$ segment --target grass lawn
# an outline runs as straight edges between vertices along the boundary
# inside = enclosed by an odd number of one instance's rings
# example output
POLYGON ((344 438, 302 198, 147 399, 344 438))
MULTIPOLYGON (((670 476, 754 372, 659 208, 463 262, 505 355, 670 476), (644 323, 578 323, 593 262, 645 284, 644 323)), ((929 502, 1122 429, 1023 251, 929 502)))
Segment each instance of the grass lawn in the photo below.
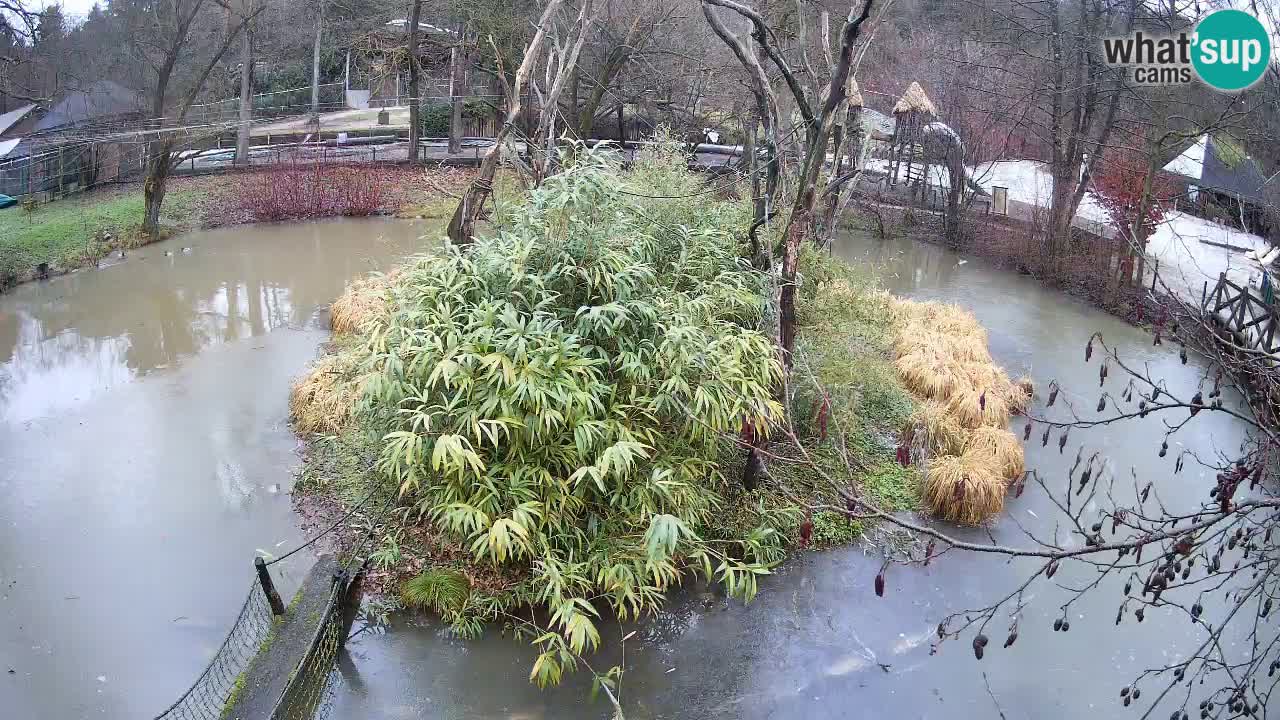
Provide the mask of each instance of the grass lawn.
MULTIPOLYGON (((129 247, 136 243, 137 230, 143 215, 143 199, 141 186, 92 193, 79 197, 60 200, 40 206, 30 213, 17 206, 0 211, 0 287, 22 280, 41 263, 49 263, 57 269, 71 269, 91 262, 93 258, 121 246, 129 247), (109 232, 113 239, 109 244, 100 241, 102 231, 109 232)), ((174 188, 168 192, 163 206, 162 223, 181 230, 198 223, 201 194, 195 190, 174 188)))

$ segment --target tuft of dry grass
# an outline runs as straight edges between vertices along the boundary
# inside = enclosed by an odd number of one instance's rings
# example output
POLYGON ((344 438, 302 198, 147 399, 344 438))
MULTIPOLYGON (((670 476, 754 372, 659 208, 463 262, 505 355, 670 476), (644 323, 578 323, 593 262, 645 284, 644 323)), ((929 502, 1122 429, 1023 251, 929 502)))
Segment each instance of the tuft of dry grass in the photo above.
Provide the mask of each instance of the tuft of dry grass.
POLYGON ((343 294, 334 301, 330 308, 330 326, 333 333, 340 335, 354 333, 362 328, 371 320, 386 312, 387 302, 386 292, 392 279, 391 275, 376 274, 353 280, 347 286, 343 294))
POLYGON ((925 347, 899 356, 894 362, 895 368, 906 387, 914 394, 924 398, 945 401, 954 393, 959 379, 950 372, 941 355, 925 347))
POLYGON ((1016 435, 1009 431, 1001 428, 984 426, 972 430, 966 438, 963 449, 965 454, 990 458, 999 469, 1006 482, 1012 482, 1024 473, 1024 452, 1021 444, 1016 435))
POLYGON ((967 452, 959 456, 949 455, 933 458, 926 463, 922 496, 923 504, 934 515, 948 521, 968 525, 977 525, 1002 511, 1008 485, 993 459, 981 452, 973 453, 967 452))
POLYGON ((975 429, 985 425, 1000 428, 1007 426, 1010 416, 1009 406, 1004 396, 994 389, 983 387, 968 386, 960 389, 953 393, 948 401, 948 410, 961 426, 967 429, 975 429))
POLYGON ((925 462, 924 505, 941 518, 966 524, 978 524, 1001 511, 1009 482, 1023 473, 1024 455, 1018 439, 1006 429, 1011 414, 1024 411, 1034 390, 1029 380, 1012 381, 989 354, 987 332, 970 312, 953 305, 909 300, 892 300, 891 306, 896 335, 893 342, 895 368, 904 384, 914 394, 925 400, 908 421, 904 439, 931 459, 925 462))
POLYGON ((908 420, 902 436, 908 445, 922 447, 930 456, 959 454, 965 447, 965 431, 950 414, 945 404, 930 400, 919 404, 908 420))
POLYGON ((353 376, 353 369, 349 360, 340 354, 326 356, 317 361, 307 374, 296 380, 291 387, 289 403, 291 420, 299 433, 315 433, 338 434, 350 426, 361 389, 359 380, 353 376))

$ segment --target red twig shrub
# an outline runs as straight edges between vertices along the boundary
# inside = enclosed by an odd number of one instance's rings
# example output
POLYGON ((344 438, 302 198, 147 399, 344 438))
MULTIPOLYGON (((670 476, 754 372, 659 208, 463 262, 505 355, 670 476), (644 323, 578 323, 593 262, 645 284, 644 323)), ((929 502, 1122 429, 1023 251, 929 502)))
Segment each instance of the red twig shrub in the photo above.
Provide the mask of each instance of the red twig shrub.
POLYGON ((314 163, 283 166, 245 175, 235 186, 231 202, 245 219, 257 222, 305 219, 335 216, 365 216, 374 214, 382 210, 386 170, 379 166, 363 164, 332 164, 314 163))
POLYGON ((1150 235, 1164 219, 1167 207, 1178 191, 1170 179, 1151 167, 1147 157, 1136 150, 1122 148, 1110 151, 1102 159, 1099 171, 1094 174, 1093 182, 1099 201, 1108 212, 1113 226, 1123 235, 1138 233, 1144 238, 1150 235), (1153 173, 1151 197, 1143 208, 1142 217, 1138 217, 1144 190, 1144 185, 1148 172, 1153 173))

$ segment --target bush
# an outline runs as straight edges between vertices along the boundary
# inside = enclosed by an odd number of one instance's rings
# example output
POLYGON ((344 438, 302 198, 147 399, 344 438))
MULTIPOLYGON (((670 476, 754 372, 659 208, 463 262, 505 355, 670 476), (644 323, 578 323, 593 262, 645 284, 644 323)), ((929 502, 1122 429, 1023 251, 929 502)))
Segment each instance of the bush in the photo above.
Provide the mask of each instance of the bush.
POLYGON ((477 564, 518 567, 522 580, 502 598, 451 598, 448 606, 470 608, 454 625, 471 631, 475 617, 500 618, 506 606, 547 605, 555 630, 534 640, 542 651, 531 675, 540 684, 552 683, 599 641, 594 622, 601 601, 624 619, 654 609, 688 569, 719 580, 733 594, 749 599, 756 591, 756 579, 781 558, 785 541, 772 514, 763 511, 755 528, 730 543, 706 543, 701 532, 713 520, 729 483, 717 461, 726 435, 749 423, 764 435, 782 416, 772 392, 782 373, 770 338, 754 328, 761 322, 763 277, 742 261, 734 231, 745 226, 748 208, 695 196, 683 201, 651 201, 635 195, 675 195, 698 184, 671 146, 645 155, 625 176, 603 156, 580 149, 573 165, 535 190, 508 227, 464 250, 452 246, 410 262, 390 285, 390 313, 369 325, 363 418, 385 432, 379 467, 443 533, 466 544, 477 564))
POLYGON ((310 165, 281 166, 248 174, 236 186, 236 195, 232 201, 242 215, 252 221, 261 222, 339 216, 368 216, 380 212, 384 187, 384 170, 377 166, 358 164, 337 165, 318 162, 310 165))

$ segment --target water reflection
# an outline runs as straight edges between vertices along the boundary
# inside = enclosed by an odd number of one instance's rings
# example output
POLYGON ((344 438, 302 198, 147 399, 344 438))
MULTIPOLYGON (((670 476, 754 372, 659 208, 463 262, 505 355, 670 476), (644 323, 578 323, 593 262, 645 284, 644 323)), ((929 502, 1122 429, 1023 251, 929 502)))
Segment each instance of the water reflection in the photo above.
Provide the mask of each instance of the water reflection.
POLYGON ((253 226, 193 235, 138 250, 111 266, 21 287, 0 300, 0 420, 17 424, 78 406, 106 390, 153 371, 166 369, 211 346, 258 337, 280 328, 303 326, 340 291, 345 278, 385 264, 385 258, 413 250, 423 230, 405 222, 372 230, 349 220, 298 226, 280 225, 253 226))
POLYGON ((40 320, 25 311, 6 313, 0 323, 5 329, 14 328, 16 332, 0 334, 0 339, 9 350, 9 359, 0 366, 0 422, 21 423, 51 412, 68 409, 130 379, 133 374, 126 361, 132 340, 126 335, 103 337, 85 337, 71 329, 49 336, 40 320))
MULTIPOLYGON (((24 286, 0 298, 0 639, 0 681, 0 718, 151 718, 189 686, 222 640, 251 580, 253 555, 296 546, 304 535, 288 499, 297 442, 287 425, 287 387, 327 337, 320 312, 356 273, 386 265, 420 247, 421 228, 397 221, 375 220, 246 227, 188 235, 131 253, 111 267, 24 286)), ((311 559, 303 552, 276 567, 282 593, 289 594, 311 559)))

